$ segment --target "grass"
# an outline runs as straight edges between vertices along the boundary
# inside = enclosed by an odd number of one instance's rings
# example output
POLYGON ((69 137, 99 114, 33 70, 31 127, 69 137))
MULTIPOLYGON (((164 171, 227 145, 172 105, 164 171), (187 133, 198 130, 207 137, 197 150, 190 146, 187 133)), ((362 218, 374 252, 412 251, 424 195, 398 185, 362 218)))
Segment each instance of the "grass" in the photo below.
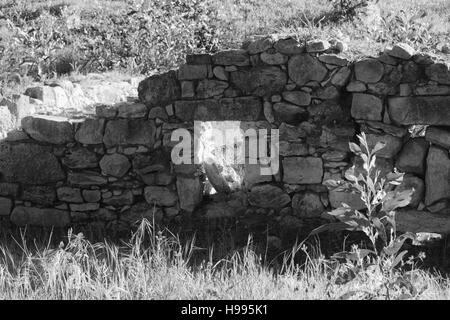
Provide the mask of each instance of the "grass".
POLYGON ((271 262, 256 254, 252 248, 251 237, 245 247, 216 262, 210 249, 206 259, 200 260, 196 257, 200 250, 192 240, 182 244, 176 236, 167 232, 156 232, 151 223, 144 220, 128 242, 117 245, 109 242, 91 243, 81 235, 68 234, 67 240, 56 247, 34 245, 30 248, 25 240, 0 248, 0 299, 388 299, 450 299, 450 281, 446 278, 413 267, 399 271, 414 284, 413 293, 400 286, 391 288, 388 296, 384 284, 390 280, 374 269, 368 269, 358 273, 356 277, 348 277, 351 265, 324 258, 312 247, 307 251, 306 246, 296 247, 285 253, 277 267, 271 262), (302 252, 306 253, 304 263, 296 263, 294 257, 302 252))
POLYGON ((68 73, 84 73, 114 70, 135 74, 149 74, 175 68, 183 62, 186 54, 196 52, 214 52, 222 49, 239 47, 244 39, 254 34, 286 33, 298 35, 301 39, 318 38, 340 38, 348 44, 347 55, 355 58, 364 55, 375 55, 387 46, 397 42, 407 42, 419 50, 438 54, 445 59, 449 57, 439 51, 439 44, 450 42, 450 3, 446 0, 402 0, 396 1, 380 0, 378 4, 381 11, 381 25, 372 29, 356 18, 341 17, 328 0, 309 1, 303 0, 193 0, 179 1, 157 0, 97 0, 93 1, 57 0, 48 1, 32 0, 0 0, 0 16, 4 18, 0 32, 0 44, 4 47, 0 61, 0 74, 14 72, 40 79, 68 73))

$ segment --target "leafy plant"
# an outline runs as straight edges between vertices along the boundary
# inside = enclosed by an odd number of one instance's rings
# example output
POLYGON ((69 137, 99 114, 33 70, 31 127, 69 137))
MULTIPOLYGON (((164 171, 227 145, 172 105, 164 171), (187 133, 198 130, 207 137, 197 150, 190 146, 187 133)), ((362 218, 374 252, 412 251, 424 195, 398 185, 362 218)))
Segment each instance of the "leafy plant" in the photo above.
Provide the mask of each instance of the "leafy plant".
POLYGON ((359 137, 360 146, 354 143, 349 144, 350 149, 353 153, 362 158, 363 162, 362 170, 357 170, 354 166, 345 173, 346 181, 340 181, 328 180, 325 185, 338 191, 357 192, 364 204, 364 210, 358 210, 344 203, 340 207, 325 214, 339 221, 326 224, 312 231, 312 235, 325 231, 339 231, 346 230, 363 232, 370 241, 372 249, 362 249, 354 247, 349 251, 344 251, 337 254, 332 258, 346 260, 351 267, 346 274, 349 280, 353 279, 360 272, 366 272, 376 267, 387 282, 382 282, 388 293, 391 287, 395 285, 405 286, 410 289, 412 285, 402 277, 396 277, 395 268, 403 263, 403 259, 407 253, 407 250, 400 251, 406 239, 415 240, 415 234, 409 232, 397 235, 395 216, 397 208, 407 206, 411 200, 411 196, 414 190, 398 191, 394 188, 402 183, 404 173, 392 172, 383 177, 376 167, 376 153, 386 146, 383 142, 378 142, 372 150, 368 144, 366 136, 363 132, 359 137))
POLYGON ((334 9, 335 13, 345 17, 350 18, 354 17, 356 14, 356 10, 361 7, 367 6, 367 5, 370 0, 329 0, 331 3, 334 9))

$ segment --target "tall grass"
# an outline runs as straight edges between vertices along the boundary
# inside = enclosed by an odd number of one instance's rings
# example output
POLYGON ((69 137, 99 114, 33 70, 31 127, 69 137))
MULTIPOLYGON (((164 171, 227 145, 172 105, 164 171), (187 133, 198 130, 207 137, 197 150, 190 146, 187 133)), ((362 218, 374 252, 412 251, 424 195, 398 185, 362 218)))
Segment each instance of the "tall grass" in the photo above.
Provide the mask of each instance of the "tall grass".
MULTIPOLYGON (((20 251, 10 249, 4 246, 0 248, 0 299, 387 299, 386 295, 380 290, 376 289, 381 280, 379 274, 370 271, 347 282, 342 282, 342 276, 347 269, 347 265, 325 259, 319 254, 308 254, 305 262, 301 264, 296 263, 294 258, 299 251, 308 252, 305 246, 297 246, 285 254, 280 267, 275 269, 252 249, 251 237, 245 247, 218 261, 213 261, 211 251, 209 257, 195 264, 193 257, 199 249, 192 240, 182 244, 176 236, 167 232, 156 232, 152 224, 144 220, 128 242, 116 245, 107 242, 91 243, 80 234, 68 234, 67 241, 56 248, 35 246, 29 247, 25 240, 16 241, 20 251)), ((415 299, 450 299, 450 282, 446 279, 414 268, 409 271, 404 271, 413 281, 416 289, 415 299)), ((403 288, 390 292, 390 299, 403 298, 403 288)))

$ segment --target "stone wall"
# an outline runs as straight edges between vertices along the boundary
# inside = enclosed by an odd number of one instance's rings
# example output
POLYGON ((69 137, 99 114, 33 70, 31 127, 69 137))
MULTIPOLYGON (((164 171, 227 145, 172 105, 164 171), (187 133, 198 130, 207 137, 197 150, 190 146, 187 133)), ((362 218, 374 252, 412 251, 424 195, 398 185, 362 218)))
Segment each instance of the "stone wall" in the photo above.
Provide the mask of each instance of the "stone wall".
POLYGON ((329 179, 343 179, 345 171, 355 162, 348 148, 348 141, 354 141, 357 133, 365 131, 371 145, 381 140, 388 144, 378 152, 378 166, 384 173, 396 167, 407 174, 402 188, 415 187, 415 192, 410 208, 438 213, 450 213, 450 127, 450 82, 449 66, 402 44, 396 45, 378 56, 348 62, 341 53, 346 46, 338 41, 315 41, 300 43, 293 39, 268 36, 245 43, 242 49, 225 51, 212 55, 190 55, 178 70, 150 77, 139 83, 139 101, 111 106, 97 105, 95 118, 73 120, 48 116, 32 116, 22 119, 22 131, 12 131, 1 144, 0 159, 0 218, 18 225, 63 226, 88 223, 110 228, 127 229, 142 216, 163 223, 180 222, 199 217, 209 220, 225 217, 243 221, 250 230, 255 226, 272 236, 279 236, 290 230, 301 230, 307 219, 319 218, 323 212, 344 202, 361 207, 359 196, 327 189, 322 183, 329 179), (244 183, 242 189, 205 196, 205 168, 201 165, 171 163, 170 152, 175 143, 170 140, 172 131, 178 128, 193 129, 194 121, 226 121, 241 121, 246 127, 279 129, 280 171, 272 176, 261 176, 250 166, 243 167, 244 183))

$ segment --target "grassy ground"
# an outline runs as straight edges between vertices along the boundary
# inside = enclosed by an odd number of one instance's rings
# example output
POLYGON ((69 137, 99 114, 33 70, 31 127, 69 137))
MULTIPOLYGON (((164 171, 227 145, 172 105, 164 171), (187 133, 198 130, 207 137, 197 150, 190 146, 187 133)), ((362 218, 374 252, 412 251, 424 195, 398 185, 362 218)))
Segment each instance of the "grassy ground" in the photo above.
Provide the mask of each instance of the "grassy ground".
POLYGON ((71 235, 56 248, 18 241, 14 244, 0 246, 0 299, 450 299, 450 281, 438 275, 415 268, 413 264, 389 274, 381 272, 376 262, 370 267, 359 269, 352 262, 340 263, 324 258, 316 250, 296 247, 286 253, 277 265, 256 254, 252 249, 251 241, 244 247, 217 261, 207 258, 203 261, 195 258, 200 250, 193 241, 183 244, 174 236, 168 233, 156 232, 148 222, 144 221, 131 240, 119 246, 106 242, 92 244, 80 235, 71 235), (295 263, 293 258, 302 253, 306 258, 302 264, 295 263))
POLYGON ((0 59, 0 74, 6 72, 16 72, 42 78, 70 72, 101 72, 114 69, 135 73, 148 74, 173 68, 184 61, 185 54, 193 52, 214 52, 220 49, 238 47, 245 38, 253 34, 286 33, 298 34, 302 39, 335 37, 345 40, 349 46, 348 55, 353 56, 375 54, 387 45, 401 41, 409 43, 419 50, 438 53, 447 60, 449 55, 441 54, 440 47, 450 41, 450 3, 446 0, 400 0, 396 1, 380 0, 378 4, 381 11, 381 19, 378 26, 370 22, 366 23, 358 18, 341 16, 328 0, 309 1, 305 0, 193 0, 179 1, 157 0, 96 0, 92 1, 58 0, 49 1, 27 0, 0 0, 0 36, 4 52, 0 59))

